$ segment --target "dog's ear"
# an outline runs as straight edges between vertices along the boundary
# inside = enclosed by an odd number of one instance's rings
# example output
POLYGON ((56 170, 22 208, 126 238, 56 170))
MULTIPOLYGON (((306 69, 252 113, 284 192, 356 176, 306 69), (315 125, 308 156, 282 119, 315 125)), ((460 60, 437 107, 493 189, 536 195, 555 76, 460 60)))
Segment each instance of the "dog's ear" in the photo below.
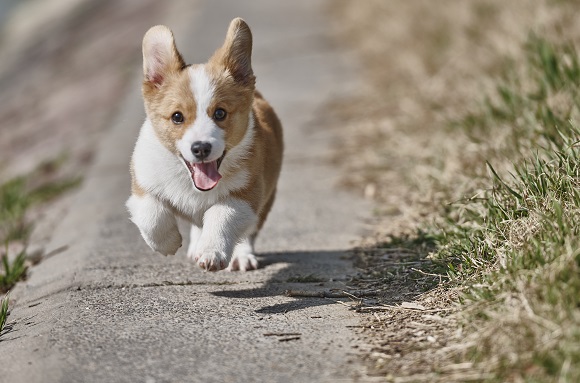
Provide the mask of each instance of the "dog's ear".
POLYGON ((236 18, 230 23, 224 44, 214 55, 211 60, 218 60, 222 62, 224 66, 228 69, 236 81, 245 84, 253 84, 255 80, 251 64, 252 44, 252 34, 250 28, 242 18, 236 18))
POLYGON ((144 81, 158 87, 162 84, 169 73, 173 72, 177 72, 185 66, 184 60, 176 47, 173 35, 170 29, 162 25, 157 25, 148 30, 143 39, 142 50, 143 48, 143 59, 144 81))

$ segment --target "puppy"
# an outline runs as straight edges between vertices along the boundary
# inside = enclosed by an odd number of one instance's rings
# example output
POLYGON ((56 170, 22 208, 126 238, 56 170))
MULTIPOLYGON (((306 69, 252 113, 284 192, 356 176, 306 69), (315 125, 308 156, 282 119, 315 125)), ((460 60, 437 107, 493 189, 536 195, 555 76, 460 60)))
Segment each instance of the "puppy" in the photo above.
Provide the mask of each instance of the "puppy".
POLYGON ((145 35, 143 40, 144 78, 142 90, 147 118, 141 129, 131 160, 132 194, 126 203, 131 219, 137 226, 147 244, 154 250, 165 255, 175 254, 182 244, 176 218, 180 217, 191 222, 191 241, 187 253, 203 270, 216 271, 225 268, 244 271, 257 268, 258 263, 253 250, 254 241, 272 206, 282 162, 283 144, 281 124, 272 108, 255 88, 255 77, 251 66, 252 34, 247 24, 237 17, 230 24, 224 43, 205 64, 186 65, 175 44, 172 32, 165 26, 153 26, 145 35))

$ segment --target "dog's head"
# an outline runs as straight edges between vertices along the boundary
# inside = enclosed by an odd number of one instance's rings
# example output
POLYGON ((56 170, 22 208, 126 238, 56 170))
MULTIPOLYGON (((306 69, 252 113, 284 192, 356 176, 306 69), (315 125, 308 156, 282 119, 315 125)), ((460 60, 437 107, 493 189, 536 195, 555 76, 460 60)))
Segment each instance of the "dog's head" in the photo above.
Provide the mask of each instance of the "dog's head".
POLYGON ((175 44, 172 32, 165 26, 154 26, 144 35, 143 46, 144 72, 143 93, 146 113, 154 128, 156 134, 163 145, 182 160, 186 169, 190 172, 196 188, 203 191, 209 190, 216 186, 221 177, 219 167, 228 150, 240 143, 248 127, 252 105, 255 81, 251 65, 252 36, 248 25, 238 17, 231 22, 223 46, 217 50, 206 64, 194 65, 186 65, 175 44))

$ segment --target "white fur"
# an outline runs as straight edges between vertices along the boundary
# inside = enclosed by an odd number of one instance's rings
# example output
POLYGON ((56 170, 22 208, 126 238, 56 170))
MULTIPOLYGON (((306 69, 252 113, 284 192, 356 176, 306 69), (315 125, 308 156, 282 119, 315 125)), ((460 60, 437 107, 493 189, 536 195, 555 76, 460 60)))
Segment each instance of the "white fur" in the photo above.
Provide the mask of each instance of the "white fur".
POLYGON ((255 227, 259 219, 247 202, 232 198, 214 205, 204 213, 204 225, 200 236, 198 240, 194 258, 202 268, 209 270, 222 269, 228 265, 235 246, 241 239, 250 234, 249 231, 255 227))
MULTIPOLYGON (((254 254, 254 243, 250 236, 246 236, 235 245, 232 256, 227 269, 229 271, 246 271, 258 268, 258 262, 256 257, 254 254)), ((202 232, 202 229, 193 224, 190 231, 190 242, 187 253, 188 258, 195 260, 199 257, 196 252, 198 242, 202 232)), ((253 232, 253 228, 248 232, 253 232)))
POLYGON ((187 257, 193 260, 196 254, 197 243, 201 234, 202 230, 201 228, 197 226, 192 224, 190 231, 190 242, 187 253, 187 257))
POLYGON ((168 203, 185 216, 190 217, 197 226, 202 227, 203 213, 210 207, 219 201, 225 198, 233 191, 245 187, 248 181, 249 175, 247 170, 239 168, 237 163, 243 156, 247 154, 252 143, 254 126, 253 125, 253 118, 242 141, 225 156, 219 171, 225 175, 213 189, 203 192, 196 189, 191 178, 191 174, 184 164, 182 159, 167 149, 159 140, 150 121, 146 120, 141 129, 133 154, 134 171, 137 183, 144 189, 159 199, 168 203))
POLYGON ((165 255, 171 255, 175 254, 182 244, 182 239, 178 229, 175 216, 158 200, 154 197, 149 195, 141 196, 132 195, 128 200, 126 204, 131 216, 131 220, 137 225, 146 243, 154 250, 165 255))
POLYGON ((228 268, 229 271, 233 271, 237 270, 241 271, 245 271, 253 269, 257 269, 258 263, 256 256, 254 255, 254 251, 253 242, 249 237, 245 237, 242 241, 238 243, 234 249, 233 255, 228 268))
POLYGON ((224 130, 217 126, 209 114, 214 112, 209 110, 215 92, 215 87, 207 73, 204 66, 202 65, 195 67, 188 68, 191 81, 191 89, 197 104, 196 114, 196 118, 192 125, 187 129, 181 139, 177 143, 177 147, 184 158, 190 162, 201 162, 193 156, 191 149, 192 144, 197 141, 206 142, 212 144, 212 149, 210 154, 204 161, 209 162, 214 161, 221 157, 225 149, 224 130))

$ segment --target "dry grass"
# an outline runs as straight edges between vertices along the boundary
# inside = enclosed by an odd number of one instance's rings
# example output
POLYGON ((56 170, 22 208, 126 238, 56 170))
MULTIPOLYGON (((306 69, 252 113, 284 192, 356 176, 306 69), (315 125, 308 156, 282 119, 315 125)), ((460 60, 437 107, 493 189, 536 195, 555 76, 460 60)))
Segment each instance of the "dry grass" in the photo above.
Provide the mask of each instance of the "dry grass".
MULTIPOLYGON (((435 6, 429 1, 394 2, 390 1, 366 1, 364 5, 351 1, 336 2, 332 9, 340 39, 351 46, 355 54, 361 57, 368 84, 365 97, 341 105, 342 118, 350 120, 352 124, 340 124, 349 130, 342 135, 341 150, 350 150, 353 156, 341 156, 344 167, 350 172, 346 184, 363 190, 381 202, 385 213, 397 221, 395 227, 407 226, 403 221, 409 221, 412 227, 420 216, 431 213, 437 202, 460 199, 472 185, 475 176, 487 175, 482 149, 466 132, 455 130, 450 140, 449 122, 461 118, 494 87, 493 76, 501 74, 506 63, 523 55, 521 48, 532 28, 554 31, 559 20, 573 13, 547 6, 545 1, 523 2, 481 1, 463 2, 455 0, 445 0, 435 6), (453 187, 450 196, 440 193, 439 189, 453 183, 453 187), (366 149, 361 156, 361 146, 366 149)), ((502 134, 487 138, 486 147, 496 147, 503 142, 502 134)))
POLYGON ((362 59, 369 87, 363 97, 340 106, 350 123, 340 144, 341 153, 351 150, 348 163, 342 163, 350 175, 345 182, 379 201, 376 235, 367 239, 358 252, 367 269, 363 284, 383 285, 383 299, 392 305, 415 300, 427 310, 441 310, 436 320, 420 312, 404 310, 380 311, 369 317, 368 339, 373 346, 368 355, 376 372, 395 381, 571 381, 579 380, 579 293, 577 244, 578 168, 575 143, 580 136, 577 128, 580 73, 574 48, 580 37, 580 27, 572 20, 579 7, 573 2, 558 1, 504 2, 491 0, 466 2, 415 2, 343 1, 332 6, 338 34, 362 59), (449 279, 434 289, 442 265, 423 262, 429 252, 433 261, 445 261, 449 279), (360 156, 360 147, 364 147, 366 155, 360 156))

